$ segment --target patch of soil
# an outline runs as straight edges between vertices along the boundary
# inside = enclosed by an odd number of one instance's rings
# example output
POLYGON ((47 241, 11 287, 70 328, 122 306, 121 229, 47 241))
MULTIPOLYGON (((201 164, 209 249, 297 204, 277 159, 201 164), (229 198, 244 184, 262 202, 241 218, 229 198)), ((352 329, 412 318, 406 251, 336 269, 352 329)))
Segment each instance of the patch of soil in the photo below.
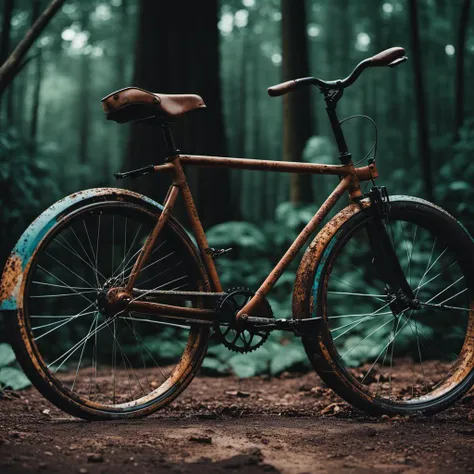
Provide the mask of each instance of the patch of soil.
POLYGON ((283 374, 280 378, 257 377, 241 380, 234 377, 220 378, 197 377, 186 391, 169 407, 148 418, 126 422, 86 422, 69 417, 47 402, 34 388, 0 398, 0 472, 104 473, 225 472, 259 473, 268 472, 298 473, 311 472, 474 472, 474 393, 469 394, 453 408, 433 417, 390 418, 371 418, 351 408, 322 383, 315 373, 302 375, 283 374))

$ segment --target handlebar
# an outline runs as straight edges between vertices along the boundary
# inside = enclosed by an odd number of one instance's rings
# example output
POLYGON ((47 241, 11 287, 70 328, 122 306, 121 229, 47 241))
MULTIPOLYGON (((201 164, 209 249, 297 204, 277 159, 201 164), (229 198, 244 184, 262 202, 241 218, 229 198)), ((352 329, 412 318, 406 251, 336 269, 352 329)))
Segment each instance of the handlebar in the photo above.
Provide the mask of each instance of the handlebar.
POLYGON ((314 85, 322 90, 333 89, 343 89, 348 87, 354 83, 365 69, 372 67, 381 67, 385 66, 394 67, 407 60, 404 48, 400 47, 392 47, 360 62, 346 78, 341 80, 326 81, 313 77, 301 78, 284 82, 268 88, 268 93, 271 97, 280 96, 297 89, 302 86, 310 85, 314 85))

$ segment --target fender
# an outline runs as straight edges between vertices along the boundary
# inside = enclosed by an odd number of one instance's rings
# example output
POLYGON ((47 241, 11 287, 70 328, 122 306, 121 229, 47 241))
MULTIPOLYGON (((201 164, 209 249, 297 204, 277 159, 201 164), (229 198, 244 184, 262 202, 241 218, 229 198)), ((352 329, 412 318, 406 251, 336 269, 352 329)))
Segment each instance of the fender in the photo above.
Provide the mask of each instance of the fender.
POLYGON ((310 317, 307 313, 307 302, 310 297, 311 316, 317 296, 320 275, 313 276, 318 268, 322 269, 323 265, 319 266, 323 256, 329 253, 335 243, 332 238, 347 220, 364 209, 370 207, 370 203, 369 199, 364 199, 357 203, 351 204, 334 216, 320 231, 308 247, 304 254, 297 271, 294 286, 292 302, 292 310, 293 318, 298 319, 310 317), (314 284, 308 285, 308 279, 314 278, 314 284))
MULTIPOLYGON (((44 237, 53 226, 60 221, 62 217, 76 208, 103 200, 104 201, 111 196, 119 200, 139 203, 159 212, 163 211, 163 206, 145 196, 128 190, 115 188, 94 188, 72 194, 56 202, 36 218, 24 232, 13 249, 4 267, 0 288, 0 311, 17 310, 21 305, 20 299, 22 285, 30 263, 37 247, 44 237)), ((174 221, 186 236, 184 229, 174 221)))
MULTIPOLYGON (((292 302, 292 306, 293 318, 298 319, 304 318, 307 311, 309 301, 310 314, 312 315, 316 307, 315 303, 317 299, 321 273, 325 262, 336 242, 332 239, 344 223, 354 215, 371 206, 370 199, 362 199, 359 204, 351 204, 341 211, 329 221, 317 235, 307 249, 300 263, 297 273, 294 286, 292 302), (310 286, 308 283, 308 278, 315 278, 310 286)), ((390 202, 407 201, 422 205, 430 205, 451 218, 455 220, 448 212, 432 203, 420 198, 404 195, 394 195, 390 197, 390 202)), ((474 241, 462 224, 458 222, 470 238, 474 241)))

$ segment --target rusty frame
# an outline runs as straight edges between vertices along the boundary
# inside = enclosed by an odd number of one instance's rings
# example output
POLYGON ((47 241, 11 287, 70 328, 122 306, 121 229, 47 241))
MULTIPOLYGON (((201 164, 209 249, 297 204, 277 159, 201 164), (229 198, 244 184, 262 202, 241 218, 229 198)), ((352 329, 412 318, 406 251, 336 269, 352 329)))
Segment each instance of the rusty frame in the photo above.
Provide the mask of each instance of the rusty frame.
POLYGON ((146 301, 136 301, 140 296, 132 299, 133 286, 161 231, 166 224, 177 200, 179 193, 183 195, 185 207, 200 254, 214 291, 219 294, 223 291, 217 270, 212 256, 208 251, 209 247, 205 233, 196 208, 183 166, 194 166, 253 170, 340 176, 340 182, 304 228, 250 300, 237 314, 237 319, 250 314, 259 302, 267 295, 315 230, 347 190, 352 202, 357 202, 363 197, 360 188, 360 181, 373 180, 379 176, 375 163, 357 169, 352 163, 345 165, 334 165, 221 157, 194 155, 176 155, 169 158, 169 163, 154 166, 154 172, 172 172, 173 180, 165 199, 163 210, 153 230, 147 239, 134 265, 127 285, 124 291, 111 291, 113 304, 120 303, 129 309, 150 314, 159 314, 166 317, 181 318, 202 323, 211 323, 215 315, 214 311, 195 308, 189 308, 146 301))

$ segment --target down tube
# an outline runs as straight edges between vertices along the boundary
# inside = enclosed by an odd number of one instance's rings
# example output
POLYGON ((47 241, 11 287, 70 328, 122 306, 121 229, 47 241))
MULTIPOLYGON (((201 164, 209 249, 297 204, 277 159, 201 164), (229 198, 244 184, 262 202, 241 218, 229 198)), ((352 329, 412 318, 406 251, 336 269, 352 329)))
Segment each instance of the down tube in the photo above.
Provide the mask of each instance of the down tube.
POLYGON ((265 280, 257 291, 255 295, 239 312, 237 318, 244 314, 251 314, 251 311, 256 304, 267 295, 281 276, 291 262, 307 241, 311 235, 349 187, 351 182, 351 176, 346 176, 341 181, 302 231, 272 271, 265 280))
POLYGON ((165 225, 176 202, 179 192, 179 188, 172 184, 165 200, 164 207, 153 230, 148 237, 132 269, 126 289, 127 292, 131 292, 138 276, 144 264, 149 257, 152 251, 152 249, 161 231, 165 225))

